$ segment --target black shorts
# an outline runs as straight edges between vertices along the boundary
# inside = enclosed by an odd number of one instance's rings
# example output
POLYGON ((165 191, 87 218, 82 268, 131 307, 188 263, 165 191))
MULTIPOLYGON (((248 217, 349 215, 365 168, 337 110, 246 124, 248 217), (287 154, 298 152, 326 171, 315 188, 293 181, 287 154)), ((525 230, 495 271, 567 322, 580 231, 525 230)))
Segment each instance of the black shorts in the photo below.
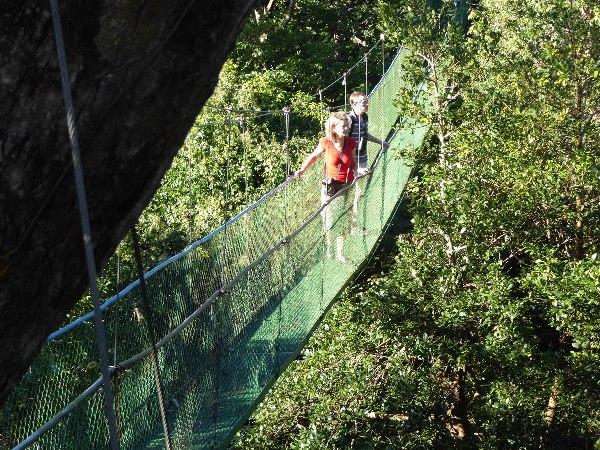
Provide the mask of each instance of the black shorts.
POLYGON ((350 183, 334 180, 323 180, 323 185, 327 186, 326 187, 326 192, 328 197, 332 197, 338 193, 341 190, 350 185, 350 183))

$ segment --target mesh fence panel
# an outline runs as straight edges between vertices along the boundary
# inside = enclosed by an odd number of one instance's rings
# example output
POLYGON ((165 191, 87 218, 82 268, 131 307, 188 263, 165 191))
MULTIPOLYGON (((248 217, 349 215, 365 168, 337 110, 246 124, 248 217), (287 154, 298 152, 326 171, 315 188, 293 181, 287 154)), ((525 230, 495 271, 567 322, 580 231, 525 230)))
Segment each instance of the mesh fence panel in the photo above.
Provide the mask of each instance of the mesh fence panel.
MULTIPOLYGON (((142 314, 140 286, 132 284, 106 309, 105 318, 110 349, 109 360, 115 365, 112 376, 121 448, 163 448, 165 444, 160 419, 152 359, 148 354, 131 364, 118 364, 149 348, 147 321, 151 321, 158 340, 171 333, 173 337, 160 347, 157 354, 169 431, 174 448, 209 448, 223 446, 244 421, 289 361, 295 357, 337 294, 370 254, 399 200, 410 173, 410 164, 398 157, 397 149, 421 145, 426 129, 404 119, 403 127, 395 134, 390 150, 381 154, 371 176, 362 178, 319 213, 321 169, 317 163, 306 175, 281 186, 238 219, 150 272, 147 281, 152 311, 142 314), (324 229, 324 215, 330 214, 331 226, 324 229), (345 263, 336 259, 336 253, 344 253, 345 263)), ((62 410, 98 379, 99 373, 92 321, 88 320, 49 341, 0 412, 0 448, 14 447, 62 410)), ((107 448, 108 435, 101 388, 88 396, 40 437, 32 448, 65 449, 107 448)), ((395 94, 402 85, 401 51, 371 95, 369 119, 371 134, 388 137, 399 118, 393 103, 395 94)), ((371 163, 380 149, 369 143, 371 163)))

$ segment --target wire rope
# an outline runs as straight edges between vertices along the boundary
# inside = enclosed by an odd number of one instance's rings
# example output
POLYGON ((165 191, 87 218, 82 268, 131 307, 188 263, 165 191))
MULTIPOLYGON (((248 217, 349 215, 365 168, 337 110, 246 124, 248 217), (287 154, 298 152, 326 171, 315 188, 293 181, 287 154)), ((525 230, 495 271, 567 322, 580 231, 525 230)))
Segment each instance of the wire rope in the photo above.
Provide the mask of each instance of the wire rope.
POLYGON ((193 189, 193 157, 192 146, 188 144, 187 161, 188 195, 189 195, 187 212, 188 214, 188 225, 189 243, 193 242, 194 236, 194 229, 195 225, 194 214, 193 189))
POLYGON ((51 11, 58 59, 62 89, 66 112, 68 129, 80 217, 88 276, 90 283, 90 290, 94 306, 95 329, 99 360, 103 381, 104 403, 106 417, 108 422, 110 447, 114 450, 119 448, 118 430, 114 406, 114 398, 109 371, 108 354, 105 329, 100 308, 100 298, 97 283, 97 273, 92 243, 91 231, 85 187, 74 110, 71 93, 71 88, 64 45, 61 20, 57 0, 50 0, 51 11))
POLYGON ((344 111, 347 112, 348 110, 348 102, 347 83, 347 72, 345 72, 344 75, 343 83, 344 89, 344 111))
POLYGON ((366 54, 365 57, 365 95, 368 95, 368 58, 366 54))
MULTIPOLYGON (((379 94, 381 100, 380 104, 384 105, 383 100, 385 97, 385 91, 386 83, 384 78, 386 73, 385 66, 385 39, 383 33, 381 35, 382 65, 381 88, 379 94)), ((381 106, 380 134, 381 138, 381 145, 380 152, 384 153, 384 136, 385 108, 381 106)), ((385 205, 385 186, 387 165, 385 159, 383 163, 382 174, 381 205, 385 205)), ((384 214, 384 208, 380 207, 380 223, 383 228, 384 214)))
POLYGON ((172 450, 172 445, 164 406, 163 389, 158 357, 158 351, 156 345, 156 334, 154 330, 152 308, 151 310, 146 280, 144 274, 141 252, 137 230, 135 226, 131 228, 131 235, 138 274, 140 283, 143 313, 143 319, 146 324, 151 351, 151 357, 159 410, 165 443, 166 450, 172 450))
MULTIPOLYGON (((121 249, 120 251, 120 246, 117 246, 117 254, 116 269, 115 292, 119 299, 120 287, 120 265, 121 259, 120 255, 121 249)), ((113 360, 113 364, 116 364, 117 360, 117 347, 118 329, 116 329, 114 339, 113 360)))
MULTIPOLYGON (((285 123, 285 139, 284 143, 286 154, 285 179, 289 178, 290 172, 290 153, 289 148, 290 124, 290 107, 283 108, 285 123)), ((281 330, 282 314, 282 301, 279 301, 278 307, 277 328, 277 332, 275 342, 275 353, 276 361, 275 368, 279 370, 281 330)), ((283 283, 286 283, 285 278, 286 277, 290 267, 290 251, 289 240, 284 248, 283 272, 281 277, 283 283)), ((289 233, 288 210, 289 201, 288 194, 288 189, 284 189, 284 233, 287 237, 289 233)))

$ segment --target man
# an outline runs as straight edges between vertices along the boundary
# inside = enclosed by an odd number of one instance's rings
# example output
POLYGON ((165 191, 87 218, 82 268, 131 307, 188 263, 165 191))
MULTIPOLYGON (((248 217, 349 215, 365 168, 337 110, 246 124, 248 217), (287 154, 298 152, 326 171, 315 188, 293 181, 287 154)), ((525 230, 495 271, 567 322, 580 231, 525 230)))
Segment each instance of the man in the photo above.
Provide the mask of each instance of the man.
POLYGON ((375 137, 368 132, 368 98, 363 92, 353 92, 349 98, 352 110, 348 115, 351 121, 350 136, 358 142, 357 151, 357 171, 359 176, 368 173, 367 141, 371 141, 383 146, 383 150, 389 148, 389 143, 381 140, 375 137))

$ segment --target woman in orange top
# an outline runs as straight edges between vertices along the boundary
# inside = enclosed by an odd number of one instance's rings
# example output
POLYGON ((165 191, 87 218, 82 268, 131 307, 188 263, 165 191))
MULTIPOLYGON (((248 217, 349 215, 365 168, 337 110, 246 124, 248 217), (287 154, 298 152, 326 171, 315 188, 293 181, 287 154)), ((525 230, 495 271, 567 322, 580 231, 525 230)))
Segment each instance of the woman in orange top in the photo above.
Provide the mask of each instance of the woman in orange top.
MULTIPOLYGON (((345 112, 338 112, 330 115, 325 124, 325 130, 326 136, 320 140, 316 148, 305 160, 295 175, 299 177, 323 154, 325 162, 324 178, 321 193, 321 203, 326 205, 322 212, 323 219, 327 237, 327 254, 330 255, 330 231, 333 224, 331 210, 333 203, 338 203, 340 199, 345 203, 347 195, 347 190, 331 202, 328 201, 340 191, 352 183, 356 175, 356 163, 355 156, 357 143, 354 139, 348 136, 350 129, 350 122, 345 112)), ((343 232, 336 239, 336 258, 342 262, 346 261, 343 252, 343 232)), ((352 213, 347 212, 349 220, 352 213)))

